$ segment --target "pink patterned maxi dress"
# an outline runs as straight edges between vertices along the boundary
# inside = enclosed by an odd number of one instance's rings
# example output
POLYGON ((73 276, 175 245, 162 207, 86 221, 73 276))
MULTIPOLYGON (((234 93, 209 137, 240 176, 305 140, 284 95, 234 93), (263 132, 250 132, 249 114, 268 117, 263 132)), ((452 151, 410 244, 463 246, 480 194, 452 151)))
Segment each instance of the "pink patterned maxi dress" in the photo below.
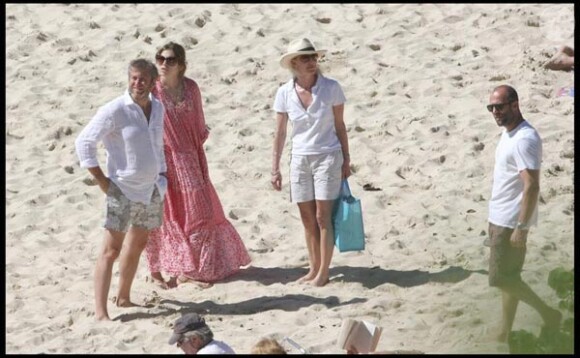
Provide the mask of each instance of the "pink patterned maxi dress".
POLYGON ((160 272, 175 276, 182 275, 197 281, 212 282, 222 279, 238 271, 241 266, 248 265, 251 260, 239 234, 225 216, 219 199, 209 177, 208 167, 203 145, 209 133, 206 127, 199 88, 195 81, 184 77, 185 100, 177 104, 165 93, 159 81, 153 91, 154 95, 161 100, 165 108, 164 121, 164 148, 167 165, 168 191, 165 197, 163 225, 159 228, 152 231, 146 247, 146 251, 150 272, 160 272))

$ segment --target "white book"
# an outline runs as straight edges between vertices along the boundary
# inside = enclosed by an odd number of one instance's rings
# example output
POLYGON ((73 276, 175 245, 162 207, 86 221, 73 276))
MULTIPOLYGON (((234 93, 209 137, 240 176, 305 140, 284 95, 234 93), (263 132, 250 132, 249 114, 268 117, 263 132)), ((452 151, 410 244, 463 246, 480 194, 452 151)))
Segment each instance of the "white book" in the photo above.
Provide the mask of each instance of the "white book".
POLYGON ((337 346, 344 350, 352 350, 353 347, 358 353, 367 353, 375 351, 382 332, 382 328, 367 321, 362 321, 350 319, 345 319, 342 323, 341 329, 338 337, 337 346))

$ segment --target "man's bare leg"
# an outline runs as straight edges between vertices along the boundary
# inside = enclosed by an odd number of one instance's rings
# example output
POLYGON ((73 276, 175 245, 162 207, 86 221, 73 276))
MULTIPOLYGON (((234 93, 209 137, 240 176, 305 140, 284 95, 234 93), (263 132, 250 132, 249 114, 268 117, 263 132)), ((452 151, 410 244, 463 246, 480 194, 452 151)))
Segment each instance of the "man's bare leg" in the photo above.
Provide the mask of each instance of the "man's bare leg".
POLYGON ((501 342, 507 342, 510 333, 512 329, 516 313, 519 300, 506 292, 502 290, 502 318, 501 329, 499 334, 497 340, 501 342))
POLYGON ((303 223, 309 259, 309 272, 304 276, 297 280, 299 282, 309 281, 315 278, 319 269, 321 263, 319 242, 320 240, 320 232, 316 217, 316 203, 313 199, 312 201, 306 202, 298 203, 302 222, 303 223))
POLYGON ((526 303, 536 310, 541 316, 545 324, 549 328, 558 328, 561 322, 562 316, 561 312, 548 306, 526 283, 520 280, 517 280, 500 287, 505 293, 510 295, 514 299, 520 300, 526 303))
POLYGON ((127 241, 126 246, 121 254, 119 266, 120 274, 119 283, 119 287, 116 304, 120 307, 129 307, 138 306, 138 305, 130 301, 130 292, 133 280, 137 270, 141 254, 146 246, 149 234, 149 230, 133 226, 131 226, 127 234, 127 241))
POLYGON ((316 217, 318 226, 320 231, 320 240, 319 244, 321 254, 320 265, 317 275, 311 282, 312 285, 317 286, 324 286, 329 280, 329 269, 334 249, 334 233, 331 221, 332 211, 334 203, 334 200, 321 200, 316 201, 317 207, 317 213, 316 217))
POLYGON ((122 232, 106 229, 105 231, 102 251, 97 260, 94 279, 95 285, 95 294, 96 314, 95 318, 98 320, 110 320, 107 309, 107 302, 111 281, 113 265, 121 250, 125 234, 122 232))

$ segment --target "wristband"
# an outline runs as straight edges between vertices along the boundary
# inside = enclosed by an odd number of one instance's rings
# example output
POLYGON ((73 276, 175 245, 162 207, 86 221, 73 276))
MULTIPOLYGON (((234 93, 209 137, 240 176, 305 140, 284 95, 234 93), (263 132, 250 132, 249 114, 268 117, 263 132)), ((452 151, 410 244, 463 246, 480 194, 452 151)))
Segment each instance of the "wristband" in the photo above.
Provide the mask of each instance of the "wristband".
POLYGON ((516 229, 521 230, 529 230, 529 226, 525 223, 521 222, 518 222, 516 226, 516 229))

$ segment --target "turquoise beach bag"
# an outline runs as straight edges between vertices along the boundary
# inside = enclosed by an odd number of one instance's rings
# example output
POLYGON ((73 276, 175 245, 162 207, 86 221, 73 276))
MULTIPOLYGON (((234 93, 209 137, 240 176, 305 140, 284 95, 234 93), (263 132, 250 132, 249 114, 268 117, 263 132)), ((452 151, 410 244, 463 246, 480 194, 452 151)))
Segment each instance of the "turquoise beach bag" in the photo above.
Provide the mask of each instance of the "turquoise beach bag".
POLYGON ((361 203, 360 200, 352 196, 347 180, 343 179, 339 196, 334 205, 332 219, 334 230, 335 245, 340 252, 355 251, 359 251, 364 250, 365 246, 364 230, 361 203))

